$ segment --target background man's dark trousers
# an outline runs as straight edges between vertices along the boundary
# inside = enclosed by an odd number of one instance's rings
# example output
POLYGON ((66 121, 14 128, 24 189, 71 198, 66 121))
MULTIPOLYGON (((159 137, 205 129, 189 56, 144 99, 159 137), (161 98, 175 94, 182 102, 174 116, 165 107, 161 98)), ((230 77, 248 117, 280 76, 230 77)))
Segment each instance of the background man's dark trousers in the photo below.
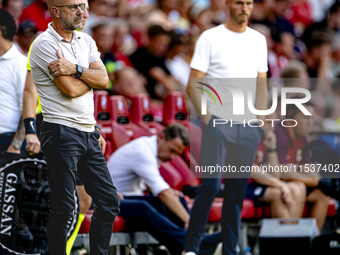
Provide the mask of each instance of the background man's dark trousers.
POLYGON ((51 190, 51 210, 47 229, 49 249, 50 255, 66 255, 66 239, 68 227, 68 222, 74 210, 74 193, 76 190, 76 177, 77 175, 84 185, 87 193, 91 196, 95 204, 95 208, 92 219, 90 231, 90 236, 91 254, 107 254, 112 231, 113 223, 115 217, 119 212, 119 200, 116 190, 114 186, 98 141, 100 135, 99 131, 89 132, 84 132, 68 127, 62 125, 43 122, 41 129, 41 143, 48 165, 49 182, 51 190))
MULTIPOLYGON (((217 163, 221 167, 230 165, 236 167, 236 173, 230 173, 228 172, 224 174, 226 178, 224 182, 224 200, 221 223, 222 229, 223 255, 236 254, 236 249, 240 224, 240 217, 244 198, 250 173, 240 173, 241 166, 250 166, 253 164, 258 146, 262 137, 262 130, 257 127, 252 127, 240 125, 234 125, 230 128, 230 124, 219 125, 213 126, 214 115, 208 125, 202 124, 202 147, 200 157, 201 166, 216 166, 217 163)), ((202 174, 202 182, 191 212, 191 218, 186 238, 185 251, 192 251, 198 254, 200 243, 203 237, 205 225, 207 221, 211 205, 220 189, 221 180, 223 173, 212 173, 207 172, 202 174)))

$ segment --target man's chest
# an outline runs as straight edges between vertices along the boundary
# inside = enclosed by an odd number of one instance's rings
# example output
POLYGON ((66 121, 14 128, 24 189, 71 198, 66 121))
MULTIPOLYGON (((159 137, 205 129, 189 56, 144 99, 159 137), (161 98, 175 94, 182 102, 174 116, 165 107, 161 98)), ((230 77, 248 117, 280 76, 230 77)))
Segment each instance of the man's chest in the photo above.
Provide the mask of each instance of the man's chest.
POLYGON ((90 50, 88 46, 83 44, 77 43, 59 43, 61 54, 71 63, 79 65, 83 67, 89 68, 90 59, 89 58, 90 50))

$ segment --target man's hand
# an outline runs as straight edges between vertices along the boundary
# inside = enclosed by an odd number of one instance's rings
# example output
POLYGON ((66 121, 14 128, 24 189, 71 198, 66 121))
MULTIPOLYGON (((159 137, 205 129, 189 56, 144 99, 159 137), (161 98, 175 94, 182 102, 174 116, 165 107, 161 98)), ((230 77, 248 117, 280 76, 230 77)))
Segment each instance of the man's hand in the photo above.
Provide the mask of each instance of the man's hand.
POLYGON ((39 153, 40 151, 40 142, 36 134, 27 134, 26 137, 26 143, 27 143, 26 147, 26 151, 28 151, 30 155, 39 153))
POLYGON ((175 197, 177 197, 179 199, 185 196, 184 195, 181 191, 180 191, 173 189, 172 190, 173 192, 175 197))
POLYGON ((124 197, 121 193, 117 192, 117 194, 119 198, 119 199, 123 200, 124 198, 124 197))
POLYGON ((100 136, 98 140, 99 142, 99 144, 101 148, 103 155, 105 153, 106 149, 106 142, 104 138, 103 138, 101 134, 100 135, 100 136))
POLYGON ((7 152, 12 153, 20 154, 21 153, 20 150, 16 150, 12 145, 10 145, 7 150, 7 152))
POLYGON ((291 207, 294 202, 293 196, 290 189, 289 190, 289 186, 285 183, 283 182, 280 188, 281 188, 282 194, 282 196, 284 200, 289 207, 291 207))
POLYGON ((48 66, 49 71, 50 73, 54 78, 60 75, 67 76, 71 75, 76 73, 76 65, 71 63, 65 58, 62 56, 59 50, 57 50, 57 55, 59 59, 51 62, 48 66))

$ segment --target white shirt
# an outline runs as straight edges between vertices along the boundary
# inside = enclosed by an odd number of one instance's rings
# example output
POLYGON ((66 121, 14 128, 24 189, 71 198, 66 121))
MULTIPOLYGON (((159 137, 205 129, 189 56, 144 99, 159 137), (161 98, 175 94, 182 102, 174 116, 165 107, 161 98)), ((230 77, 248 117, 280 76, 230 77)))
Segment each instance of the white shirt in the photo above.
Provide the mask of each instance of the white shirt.
POLYGON ((0 134, 11 132, 16 132, 17 130, 22 113, 22 109, 23 93, 25 85, 27 70, 26 68, 27 58, 22 55, 13 44, 12 46, 4 55, 0 56, 0 75, 1 79, 0 86, 0 134))
POLYGON ((172 76, 176 79, 185 87, 187 87, 190 75, 190 67, 187 63, 180 55, 177 55, 172 58, 174 59, 166 59, 165 63, 167 68, 168 68, 172 76))
POLYGON ((37 89, 42 108, 43 119, 47 122, 60 124, 86 132, 92 132, 94 129, 95 120, 93 115, 94 111, 93 91, 92 89, 82 96, 75 98, 71 98, 65 97, 57 87, 53 81, 54 77, 49 74, 48 64, 55 60, 58 60, 57 53, 59 49, 61 53, 69 62, 88 68, 91 62, 101 61, 99 52, 93 39, 88 35, 82 32, 74 31, 71 42, 64 39, 54 30, 50 23, 47 30, 35 39, 31 47, 30 62, 33 80, 37 89))
POLYGON ((143 192, 146 188, 145 184, 150 188, 153 195, 158 196, 163 191, 170 188, 161 175, 159 171, 158 162, 157 135, 149 137, 140 137, 126 144, 115 151, 108 161, 108 167, 113 181, 118 191, 125 196, 142 196, 143 192))
MULTIPOLYGON (((228 29, 223 24, 203 32, 197 41, 194 54, 190 66, 193 69, 206 73, 207 83, 213 87, 220 88, 229 83, 240 88, 245 96, 245 102, 247 102, 247 92, 250 88, 253 92, 253 104, 255 103, 256 87, 256 78, 259 73, 264 73, 268 71, 267 62, 267 48, 265 36, 251 28, 247 27, 245 32, 241 33, 234 32, 228 29)), ((217 107, 210 96, 207 96, 207 106, 211 114, 226 119, 232 119, 238 121, 245 119, 256 119, 255 115, 249 113, 244 116, 236 116, 232 114, 232 104, 233 100, 229 89, 221 89, 217 91, 222 100, 222 107, 219 103, 217 107)))

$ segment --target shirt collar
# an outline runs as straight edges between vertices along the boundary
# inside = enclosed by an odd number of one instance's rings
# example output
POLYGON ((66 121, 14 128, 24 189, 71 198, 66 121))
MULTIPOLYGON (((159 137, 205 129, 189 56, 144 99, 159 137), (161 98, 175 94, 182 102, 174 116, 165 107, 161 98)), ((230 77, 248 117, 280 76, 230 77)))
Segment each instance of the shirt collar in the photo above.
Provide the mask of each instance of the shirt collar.
MULTIPOLYGON (((46 31, 47 32, 51 34, 59 40, 57 41, 66 42, 70 43, 70 42, 65 39, 58 34, 52 26, 52 22, 51 21, 48 25, 48 27, 46 31)), ((77 32, 78 31, 73 31, 73 34, 71 43, 74 43, 76 41, 73 39, 78 39, 78 41, 81 37, 81 33, 77 32)))
POLYGON ((0 59, 9 59, 13 58, 16 54, 18 52, 19 52, 15 45, 14 46, 14 42, 11 47, 6 53, 1 56, 0 55, 0 59))

